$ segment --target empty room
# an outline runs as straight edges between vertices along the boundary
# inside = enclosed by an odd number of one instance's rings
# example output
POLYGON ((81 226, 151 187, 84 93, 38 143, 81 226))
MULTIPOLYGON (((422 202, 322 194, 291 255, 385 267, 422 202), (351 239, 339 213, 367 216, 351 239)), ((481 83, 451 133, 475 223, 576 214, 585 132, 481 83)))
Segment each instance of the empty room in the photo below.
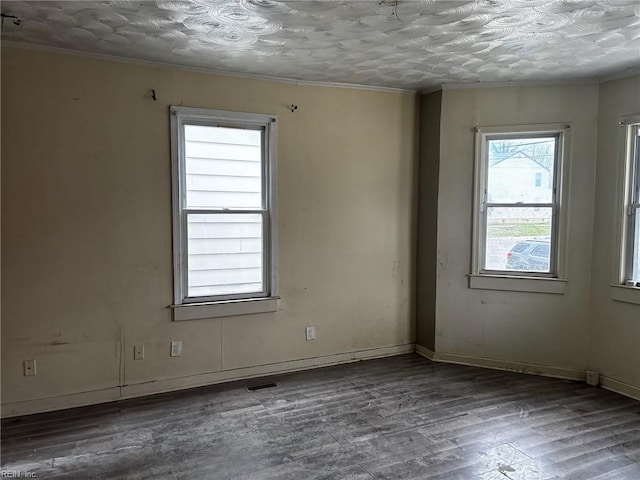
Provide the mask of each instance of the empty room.
POLYGON ((637 0, 180 0, 114 1, 1 1, 1 422, 0 477, 51 479, 376 480, 640 480, 640 7, 637 0))

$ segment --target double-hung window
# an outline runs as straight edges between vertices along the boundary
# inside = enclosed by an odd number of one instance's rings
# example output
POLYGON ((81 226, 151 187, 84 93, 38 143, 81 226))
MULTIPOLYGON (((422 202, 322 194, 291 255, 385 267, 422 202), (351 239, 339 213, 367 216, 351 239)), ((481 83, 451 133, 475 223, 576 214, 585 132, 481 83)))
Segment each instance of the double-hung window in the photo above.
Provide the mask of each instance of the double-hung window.
POLYGON ((625 217, 623 249, 623 283, 628 286, 640 287, 640 117, 634 117, 631 121, 623 123, 626 128, 626 146, 625 150, 626 170, 625 217))
POLYGON ((174 283, 174 319, 182 320, 272 311, 276 310, 275 244, 275 116, 241 113, 172 106, 171 111, 173 178, 174 283))
MULTIPOLYGON (((515 280, 524 277, 531 279, 555 279, 561 276, 560 250, 562 223, 561 201, 563 164, 567 151, 567 129, 565 125, 536 125, 517 127, 486 127, 477 129, 476 139, 475 194, 472 277, 506 277, 515 280)), ((537 291, 561 293, 557 287, 547 287, 537 291)), ((471 286, 481 288, 482 281, 472 279, 471 286)), ((527 290, 531 287, 511 288, 514 284, 510 281, 512 286, 504 289, 527 290)), ((498 288, 495 283, 488 288, 498 288)))

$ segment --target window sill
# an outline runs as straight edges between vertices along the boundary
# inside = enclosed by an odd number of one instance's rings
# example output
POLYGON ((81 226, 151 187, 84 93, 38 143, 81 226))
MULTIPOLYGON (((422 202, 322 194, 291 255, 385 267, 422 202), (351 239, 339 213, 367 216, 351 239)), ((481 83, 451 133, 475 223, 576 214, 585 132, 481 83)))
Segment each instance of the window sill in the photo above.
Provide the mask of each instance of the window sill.
POLYGON ((640 287, 636 287, 628 286, 621 285, 611 284, 610 293, 612 300, 622 302, 634 304, 640 304, 640 287))
POLYGON ((565 294, 568 281, 564 279, 537 277, 511 276, 503 275, 489 275, 471 274, 469 277, 469 288, 476 289, 495 290, 536 293, 559 294, 565 294))
POLYGON ((173 321, 182 321, 233 316, 274 312, 278 311, 278 303, 279 297, 268 297, 256 299, 224 301, 219 302, 172 305, 173 317, 173 321))

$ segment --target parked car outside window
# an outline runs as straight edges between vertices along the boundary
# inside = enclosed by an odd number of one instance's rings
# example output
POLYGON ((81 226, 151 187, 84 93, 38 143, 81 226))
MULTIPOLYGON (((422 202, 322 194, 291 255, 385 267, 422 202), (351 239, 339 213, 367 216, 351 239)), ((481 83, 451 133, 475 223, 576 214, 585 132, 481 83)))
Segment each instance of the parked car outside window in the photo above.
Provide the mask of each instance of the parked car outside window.
POLYGON ((550 242, 542 240, 525 240, 517 243, 507 254, 507 269, 512 270, 528 271, 533 272, 548 272, 550 264, 550 242))

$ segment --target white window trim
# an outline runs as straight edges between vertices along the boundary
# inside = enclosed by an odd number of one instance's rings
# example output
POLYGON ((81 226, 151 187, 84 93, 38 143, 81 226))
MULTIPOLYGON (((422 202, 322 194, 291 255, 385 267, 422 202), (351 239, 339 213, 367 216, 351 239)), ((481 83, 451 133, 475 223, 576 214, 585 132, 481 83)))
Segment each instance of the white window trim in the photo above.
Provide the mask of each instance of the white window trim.
MULTIPOLYGON (((621 132, 619 143, 621 147, 620 160, 622 166, 619 170, 618 187, 619 195, 617 201, 620 213, 616 216, 617 224, 615 229, 618 233, 616 241, 618 247, 615 252, 615 259, 614 278, 610 286, 610 293, 611 299, 616 301, 635 304, 640 304, 640 287, 626 285, 627 276, 631 256, 630 247, 631 223, 627 210, 631 197, 632 176, 633 171, 631 155, 633 147, 629 132, 630 127, 640 123, 640 114, 621 117, 619 123, 621 132)), ((640 221, 640 214, 636 214, 636 221, 640 221)))
POLYGON ((571 132, 572 122, 559 123, 475 127, 474 195, 471 267, 469 278, 469 288, 539 293, 564 294, 567 288, 566 267, 566 251, 568 227, 568 203, 569 176, 571 161, 571 132), (481 210, 484 199, 483 189, 486 181, 485 157, 486 137, 500 134, 529 135, 560 134, 560 152, 555 173, 558 177, 556 194, 557 216, 555 220, 555 254, 553 274, 522 274, 506 272, 482 271, 484 244, 484 233, 485 227, 481 210))
POLYGON ((171 124, 172 182, 174 286, 173 320, 177 321, 271 312, 278 311, 277 281, 277 243, 276 160, 276 116, 271 115, 224 111, 211 109, 170 106, 171 124), (246 126, 265 127, 265 156, 263 180, 263 188, 266 188, 268 219, 265 226, 265 292, 258 294, 251 294, 237 298, 208 299, 204 297, 186 297, 186 241, 185 214, 182 207, 184 195, 184 170, 185 162, 183 137, 180 133, 184 123, 218 124, 241 127, 246 126))
POLYGON ((610 293, 611 299, 615 301, 640 305, 640 288, 636 287, 627 286, 616 284, 610 284, 610 293))
POLYGON ((469 277, 469 287, 474 289, 497 290, 521 292, 530 292, 554 294, 564 294, 566 290, 567 279, 563 279, 544 277, 533 277, 506 275, 471 274, 469 277))

